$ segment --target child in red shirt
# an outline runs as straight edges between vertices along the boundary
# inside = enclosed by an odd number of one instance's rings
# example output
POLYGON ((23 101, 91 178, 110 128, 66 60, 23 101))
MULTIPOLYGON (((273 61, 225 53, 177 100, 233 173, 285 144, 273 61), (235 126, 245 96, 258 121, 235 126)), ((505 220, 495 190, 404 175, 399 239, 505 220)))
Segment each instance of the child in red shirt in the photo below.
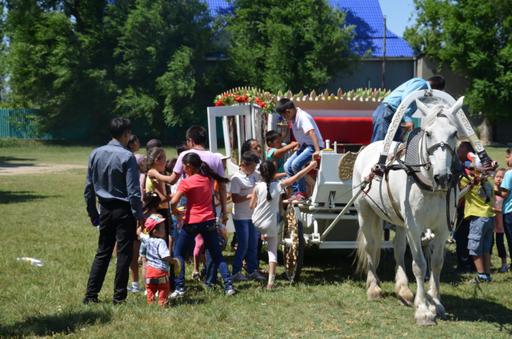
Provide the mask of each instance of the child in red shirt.
POLYGON ((230 295, 235 293, 226 261, 222 254, 217 235, 215 224, 215 215, 213 207, 213 196, 214 180, 221 182, 226 182, 229 180, 214 173, 207 164, 194 152, 189 152, 183 158, 183 168, 187 177, 180 182, 177 189, 171 200, 171 204, 173 209, 173 213, 178 214, 176 207, 182 196, 186 196, 187 201, 183 227, 177 237, 175 247, 175 254, 181 264, 181 272, 175 279, 175 284, 176 290, 171 294, 171 298, 177 298, 183 296, 185 292, 185 266, 184 257, 186 249, 191 245, 197 234, 201 234, 205 244, 205 248, 210 251, 214 263, 218 267, 224 282, 225 294, 230 295))

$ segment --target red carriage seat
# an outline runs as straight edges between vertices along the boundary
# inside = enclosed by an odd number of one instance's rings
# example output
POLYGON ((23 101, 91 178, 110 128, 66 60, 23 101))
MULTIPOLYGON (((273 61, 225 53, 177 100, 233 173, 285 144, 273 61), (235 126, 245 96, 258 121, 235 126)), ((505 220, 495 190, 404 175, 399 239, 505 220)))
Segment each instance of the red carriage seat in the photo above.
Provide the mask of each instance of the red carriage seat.
POLYGON ((366 145, 370 143, 373 129, 372 126, 372 117, 313 117, 323 137, 324 141, 328 139, 331 141, 331 146, 335 140, 339 143, 350 144, 359 144, 366 145))

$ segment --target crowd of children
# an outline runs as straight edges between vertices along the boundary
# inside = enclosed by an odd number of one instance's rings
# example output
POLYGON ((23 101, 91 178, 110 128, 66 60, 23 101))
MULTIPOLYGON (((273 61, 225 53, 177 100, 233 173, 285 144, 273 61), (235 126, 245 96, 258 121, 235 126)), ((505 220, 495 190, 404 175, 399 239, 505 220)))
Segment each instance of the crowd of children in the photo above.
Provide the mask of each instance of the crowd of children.
MULTIPOLYGON (((271 290, 275 285, 279 223, 279 202, 285 188, 295 184, 318 165, 313 157, 324 143, 312 118, 306 112, 300 111, 301 119, 296 119, 296 108, 287 101, 280 103, 283 117, 289 120, 294 128, 302 131, 301 144, 295 141, 283 146, 280 133, 270 130, 266 135, 266 150, 254 139, 246 140, 242 146, 238 172, 229 179, 225 178, 225 156, 209 152, 205 147, 207 137, 205 128, 194 126, 188 129, 186 135, 186 146, 179 147, 177 159, 168 160, 161 142, 154 138, 146 143, 146 155, 136 154, 140 147, 140 141, 134 136, 127 148, 134 153, 140 170, 141 192, 146 220, 144 226, 137 230, 139 241, 134 245, 135 253, 132 263, 132 283, 129 290, 133 292, 141 291, 138 280, 138 266, 142 263, 148 303, 153 303, 158 295, 158 303, 165 306, 167 298, 178 298, 185 294, 185 273, 188 259, 193 258, 192 278, 203 281, 208 288, 216 284, 218 272, 222 278, 226 295, 235 294, 234 283, 247 280, 267 281, 266 287, 271 290), (236 248, 230 273, 227 262, 222 253, 227 241, 226 223, 228 215, 227 200, 232 202, 232 217, 236 233, 236 248), (259 268, 259 253, 262 240, 267 242, 269 267, 268 279, 259 268), (299 155, 301 160, 292 166, 293 171, 286 172, 285 159, 296 159, 299 155), (205 269, 200 270, 201 263, 205 269)), ((296 187, 294 199, 302 199, 306 190, 296 187)))

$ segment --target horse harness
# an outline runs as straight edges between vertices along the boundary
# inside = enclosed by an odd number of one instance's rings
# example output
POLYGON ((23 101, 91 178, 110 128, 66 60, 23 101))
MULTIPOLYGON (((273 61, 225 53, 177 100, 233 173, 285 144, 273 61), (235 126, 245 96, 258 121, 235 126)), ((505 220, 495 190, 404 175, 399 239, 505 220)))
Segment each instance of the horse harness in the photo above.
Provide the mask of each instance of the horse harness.
MULTIPOLYGON (((408 176, 411 176, 416 184, 423 190, 434 192, 433 182, 421 173, 421 168, 430 169, 432 163, 427 159, 423 159, 423 154, 419 152, 421 145, 426 149, 425 131, 420 128, 415 128, 409 135, 406 144, 401 143, 397 144, 392 156, 388 159, 390 164, 385 167, 384 176, 391 205, 395 213, 403 223, 404 219, 400 212, 399 207, 391 191, 389 184, 389 172, 395 170, 404 170, 408 176)), ((459 177, 454 175, 451 180, 448 186, 448 190, 446 195, 447 219, 449 231, 452 231, 452 223, 449 212, 450 204, 450 195, 453 191, 455 197, 456 192, 455 188, 459 177)), ((443 150, 447 149, 452 155, 452 163, 451 165, 452 173, 458 159, 455 155, 455 151, 450 145, 443 142, 439 142, 427 148, 427 154, 432 155, 434 151, 440 148, 443 150)))

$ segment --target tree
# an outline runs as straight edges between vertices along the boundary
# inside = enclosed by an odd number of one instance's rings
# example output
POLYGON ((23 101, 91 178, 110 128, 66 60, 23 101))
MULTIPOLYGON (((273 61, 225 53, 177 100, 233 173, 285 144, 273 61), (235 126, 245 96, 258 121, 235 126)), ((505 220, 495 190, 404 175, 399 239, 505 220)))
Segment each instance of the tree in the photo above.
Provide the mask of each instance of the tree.
POLYGON ((417 21, 414 26, 406 30, 404 36, 419 53, 423 53, 430 58, 440 64, 446 64, 454 71, 466 77, 470 82, 465 101, 470 105, 471 112, 476 113, 483 112, 485 116, 491 119, 510 116, 510 107, 512 100, 512 1, 492 0, 485 1, 477 0, 414 0, 417 11, 417 21))
POLYGON ((106 133, 105 124, 113 115, 123 115, 135 120, 135 132, 163 137, 176 134, 168 133, 169 127, 180 126, 204 120, 203 109, 218 90, 219 83, 209 78, 218 70, 204 62, 212 47, 210 19, 206 5, 200 0, 7 0, 8 7, 5 33, 9 44, 6 58, 10 89, 9 102, 14 106, 40 109, 39 119, 43 133, 47 131, 57 137, 68 138, 104 137, 106 133))
POLYGON ((114 51, 116 59, 115 73, 121 94, 116 98, 116 113, 138 118, 143 118, 155 132, 162 126, 180 126, 195 119, 194 113, 207 103, 194 97, 202 92, 205 70, 203 65, 209 50, 211 33, 209 26, 210 19, 205 5, 199 1, 165 0, 137 0, 134 7, 129 13, 119 37, 119 42, 114 51))
POLYGON ((351 55, 349 44, 352 39, 352 28, 344 25, 344 14, 338 10, 332 9, 325 0, 282 1, 276 0, 233 0, 234 13, 227 18, 227 30, 230 36, 230 46, 229 50, 230 68, 232 76, 242 84, 256 86, 274 91, 291 89, 293 91, 318 89, 326 84, 342 69, 347 66, 351 55))
POLYGON ((8 60, 9 85, 11 90, 8 101, 14 106, 40 109, 39 121, 42 132, 53 131, 57 137, 65 137, 74 136, 85 137, 97 120, 104 119, 104 112, 111 108, 110 102, 115 91, 107 76, 107 71, 103 66, 102 42, 100 33, 106 1, 44 1, 18 0, 8 2, 8 13, 5 36, 9 39, 8 60))

